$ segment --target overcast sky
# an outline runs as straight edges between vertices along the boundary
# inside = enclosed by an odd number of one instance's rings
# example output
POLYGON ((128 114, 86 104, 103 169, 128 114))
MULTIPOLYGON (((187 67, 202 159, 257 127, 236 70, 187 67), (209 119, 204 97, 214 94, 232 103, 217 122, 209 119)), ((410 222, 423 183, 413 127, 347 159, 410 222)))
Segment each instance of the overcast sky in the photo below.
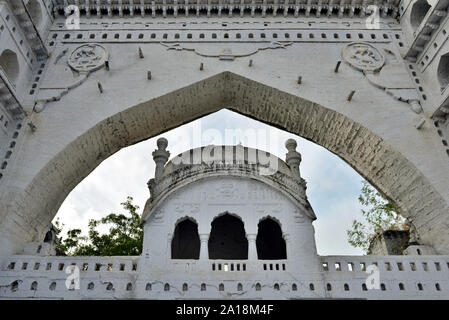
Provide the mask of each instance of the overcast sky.
MULTIPOLYGON (((168 149, 172 157, 191 148, 211 144, 237 144, 241 142, 244 146, 257 148, 268 151, 285 160, 286 150, 284 144, 289 137, 298 141, 298 151, 302 154, 301 175, 307 182, 307 195, 318 219, 314 223, 317 247, 319 255, 339 255, 362 254, 361 250, 351 247, 347 242, 346 230, 350 228, 353 219, 360 217, 360 205, 357 199, 360 192, 363 178, 341 159, 325 149, 304 139, 227 110, 223 110, 172 130, 161 135, 169 140, 168 149)), ((118 213, 123 211, 120 205, 129 194, 141 210, 150 195, 146 184, 148 180, 154 176, 154 165, 152 153, 156 147, 159 136, 123 149, 107 159, 76 187, 65 200, 56 217, 68 228, 80 228, 87 231, 88 219, 98 219, 112 212, 118 213)))

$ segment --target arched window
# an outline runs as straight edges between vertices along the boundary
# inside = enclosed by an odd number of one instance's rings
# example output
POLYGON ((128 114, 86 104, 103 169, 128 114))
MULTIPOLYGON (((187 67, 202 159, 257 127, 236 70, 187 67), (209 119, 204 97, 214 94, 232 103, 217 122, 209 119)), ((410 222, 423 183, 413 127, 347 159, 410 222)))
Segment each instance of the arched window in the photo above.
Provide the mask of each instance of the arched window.
POLYGON ((285 241, 282 236, 282 232, 281 228, 277 222, 270 218, 268 218, 261 221, 258 226, 258 233, 256 241, 257 251, 258 255, 258 259, 263 260, 273 260, 286 259, 286 245, 285 241))
POLYGON ((208 244, 209 258, 212 259, 237 259, 242 260, 248 258, 248 242, 245 235, 244 223, 238 218, 229 214, 225 214, 215 219, 212 223, 212 229, 210 235, 208 244))
POLYGON ((185 219, 177 224, 174 232, 174 236, 172 240, 171 247, 171 255, 172 259, 199 259, 200 251, 200 241, 198 233, 198 227, 196 223, 189 219, 185 219))
POLYGON ((437 70, 437 75, 441 88, 445 88, 449 83, 449 53, 445 53, 447 54, 442 55, 439 62, 437 70))
POLYGON ((414 31, 415 30, 419 27, 419 26, 429 10, 430 10, 431 6, 429 4, 426 0, 417 0, 413 5, 410 15, 410 23, 414 31))
POLYGON ((51 243, 53 240, 53 235, 51 231, 48 231, 45 236, 44 241, 46 243, 51 243))
POLYGON ((6 48, 0 56, 0 66, 3 70, 7 77, 10 82, 15 85, 19 75, 19 65, 17 55, 12 51, 6 48))
POLYGON ((12 282, 11 285, 11 291, 15 291, 18 290, 19 286, 19 283, 17 279, 16 281, 12 282))
POLYGON ((28 0, 28 3, 26 4, 26 8, 31 17, 32 21, 36 27, 37 28, 38 28, 42 20, 42 9, 40 4, 39 1, 33 0, 28 0))

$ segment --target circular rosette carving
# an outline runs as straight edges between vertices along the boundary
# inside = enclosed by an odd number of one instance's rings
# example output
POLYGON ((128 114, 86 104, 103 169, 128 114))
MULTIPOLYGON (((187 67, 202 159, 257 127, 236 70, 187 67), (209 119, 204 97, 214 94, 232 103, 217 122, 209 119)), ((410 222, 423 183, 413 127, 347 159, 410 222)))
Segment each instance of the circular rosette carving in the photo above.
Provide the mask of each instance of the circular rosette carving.
POLYGON ((349 64, 355 68, 361 71, 376 71, 380 70, 383 66, 385 62, 385 58, 383 54, 376 48, 368 43, 358 42, 348 43, 343 49, 342 54, 343 59, 349 64))
POLYGON ((91 72, 99 69, 103 67, 105 63, 108 58, 108 51, 103 46, 96 44, 85 44, 75 49, 71 54, 68 60, 70 67, 76 71, 83 72, 91 72))

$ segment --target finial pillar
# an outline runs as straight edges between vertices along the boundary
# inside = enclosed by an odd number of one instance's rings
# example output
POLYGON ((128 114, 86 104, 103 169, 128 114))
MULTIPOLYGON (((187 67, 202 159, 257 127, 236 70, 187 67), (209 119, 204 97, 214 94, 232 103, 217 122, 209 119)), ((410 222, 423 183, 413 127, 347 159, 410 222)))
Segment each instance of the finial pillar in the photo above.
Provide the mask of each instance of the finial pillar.
POLYGON ((286 162, 294 173, 297 178, 300 178, 300 173, 299 166, 301 162, 302 158, 300 153, 296 151, 297 143, 294 139, 288 139, 285 144, 286 147, 288 151, 286 155, 286 162))
POLYGON ((156 163, 155 175, 155 179, 159 178, 161 176, 164 166, 168 160, 170 153, 166 149, 168 145, 168 140, 164 138, 159 138, 157 141, 157 147, 159 148, 152 153, 154 162, 156 163))

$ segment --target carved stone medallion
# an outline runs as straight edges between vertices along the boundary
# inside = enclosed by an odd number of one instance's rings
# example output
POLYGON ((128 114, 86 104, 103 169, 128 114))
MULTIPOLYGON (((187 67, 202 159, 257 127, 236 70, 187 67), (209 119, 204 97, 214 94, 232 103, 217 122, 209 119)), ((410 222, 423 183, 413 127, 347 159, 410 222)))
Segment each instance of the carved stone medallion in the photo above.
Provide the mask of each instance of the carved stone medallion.
POLYGON ((347 44, 342 51, 342 56, 345 61, 352 66, 357 69, 361 71, 377 71, 382 68, 385 62, 385 58, 383 54, 376 48, 370 44, 361 42, 355 42, 347 44))
POLYGON ((76 71, 83 72, 91 72, 99 69, 104 66, 105 62, 108 58, 108 51, 103 46, 96 44, 85 44, 75 49, 71 54, 68 60, 70 67, 76 71))

